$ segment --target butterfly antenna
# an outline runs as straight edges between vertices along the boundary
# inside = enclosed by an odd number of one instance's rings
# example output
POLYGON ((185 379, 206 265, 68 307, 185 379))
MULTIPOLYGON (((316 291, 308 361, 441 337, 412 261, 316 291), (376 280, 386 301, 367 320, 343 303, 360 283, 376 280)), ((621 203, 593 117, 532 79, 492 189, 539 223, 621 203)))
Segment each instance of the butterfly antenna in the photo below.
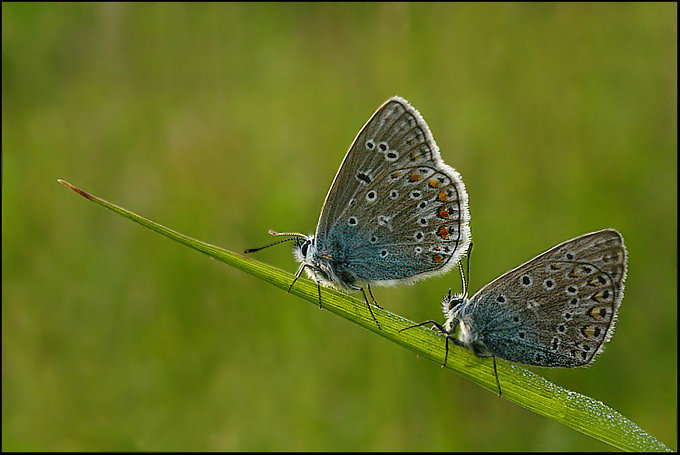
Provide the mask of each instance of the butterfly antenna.
POLYGON ((268 233, 273 236, 287 236, 302 237, 302 238, 306 237, 306 236, 300 233, 281 233, 271 230, 269 230, 268 233))
POLYGON ((262 247, 249 249, 245 250, 244 254, 256 252, 266 248, 286 242, 295 240, 298 238, 302 238, 306 237, 302 234, 296 233, 278 233, 272 230, 269 230, 269 234, 276 236, 293 236, 293 237, 278 241, 268 245, 262 247))
MULTIPOLYGON (((467 297, 468 291, 468 286, 470 273, 469 269, 470 265, 470 257, 472 249, 473 244, 471 241, 466 254, 467 258, 466 265, 466 270, 464 274, 461 267, 458 268, 460 269, 463 287, 463 295, 467 297)), ((450 296, 450 290, 449 293, 450 296)))

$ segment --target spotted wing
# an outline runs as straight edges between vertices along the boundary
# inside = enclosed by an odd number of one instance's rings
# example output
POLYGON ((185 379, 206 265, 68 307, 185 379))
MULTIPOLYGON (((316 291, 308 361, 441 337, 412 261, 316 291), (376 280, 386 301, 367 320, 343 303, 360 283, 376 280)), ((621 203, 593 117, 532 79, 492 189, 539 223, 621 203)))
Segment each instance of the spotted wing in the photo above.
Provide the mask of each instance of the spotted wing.
POLYGON ((470 309, 467 317, 490 351, 502 358, 513 361, 544 366, 559 367, 583 366, 592 363, 613 334, 618 310, 623 297, 627 255, 622 236, 616 230, 606 229, 597 232, 586 234, 563 243, 508 272, 484 287, 470 299, 470 309))
POLYGON ((468 197, 460 175, 442 161, 438 148, 427 125, 418 112, 403 99, 395 96, 377 110, 359 133, 346 156, 327 196, 317 229, 317 241, 323 251, 324 246, 361 279, 382 284, 392 284, 404 280, 408 281, 446 272, 454 266, 466 252, 471 238, 469 223, 468 197))

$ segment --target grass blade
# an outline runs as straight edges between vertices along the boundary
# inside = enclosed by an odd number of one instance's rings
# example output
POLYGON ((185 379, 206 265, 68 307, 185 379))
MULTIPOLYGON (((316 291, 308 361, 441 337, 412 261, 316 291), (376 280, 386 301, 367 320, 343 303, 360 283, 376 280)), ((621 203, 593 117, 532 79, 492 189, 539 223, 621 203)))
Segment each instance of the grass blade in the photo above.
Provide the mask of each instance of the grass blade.
MULTIPOLYGON (((498 372, 503 391, 502 397, 536 413, 554 420, 585 434, 623 450, 632 451, 671 451, 667 447, 631 421, 601 402, 558 386, 516 364, 497 360, 498 372)), ((398 331, 415 323, 383 309, 373 308, 374 312, 381 324, 382 330, 378 329, 369 312, 364 301, 333 289, 321 287, 323 308, 363 327, 439 364, 443 362, 445 354, 445 339, 443 335, 427 328, 418 328, 402 332, 398 331)), ((283 290, 287 290, 294 277, 289 273, 233 252, 193 239, 90 194, 60 178, 58 182, 70 188, 82 196, 145 227, 261 279, 283 290)), ((477 383, 495 394, 497 390, 493 367, 491 359, 479 359, 466 349, 451 345, 446 367, 477 383)), ((318 306, 318 293, 316 284, 300 277, 289 292, 318 306)))

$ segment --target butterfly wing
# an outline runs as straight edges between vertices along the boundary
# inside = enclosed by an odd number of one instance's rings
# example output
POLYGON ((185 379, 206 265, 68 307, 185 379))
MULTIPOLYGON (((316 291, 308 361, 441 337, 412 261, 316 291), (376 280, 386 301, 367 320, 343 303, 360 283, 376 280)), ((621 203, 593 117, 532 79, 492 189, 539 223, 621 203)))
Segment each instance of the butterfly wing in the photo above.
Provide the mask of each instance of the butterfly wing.
POLYGON ((508 360, 543 366, 560 367, 581 366, 591 364, 613 334, 618 310, 623 297, 627 255, 622 236, 612 228, 583 235, 565 242, 508 272, 487 285, 471 298, 468 313, 464 316, 492 354, 508 360))
POLYGON ((326 254, 328 260, 360 280, 385 285, 414 280, 446 272, 454 266, 466 252, 470 242, 468 198, 460 175, 442 161, 438 148, 427 125, 419 113, 403 98, 393 97, 377 110, 357 135, 336 176, 327 197, 320 217, 316 235, 320 254, 326 254))

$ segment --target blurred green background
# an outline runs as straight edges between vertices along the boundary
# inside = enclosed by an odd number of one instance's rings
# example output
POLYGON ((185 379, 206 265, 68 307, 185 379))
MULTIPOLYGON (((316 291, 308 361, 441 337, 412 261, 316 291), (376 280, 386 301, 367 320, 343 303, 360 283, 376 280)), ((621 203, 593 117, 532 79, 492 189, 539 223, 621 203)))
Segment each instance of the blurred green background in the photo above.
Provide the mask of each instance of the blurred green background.
MULTIPOLYGON (((57 183, 57 177, 185 234, 239 252, 271 242, 267 229, 313 233, 327 190, 352 140, 372 113, 393 94, 407 98, 428 121, 445 161, 461 173, 470 196, 474 245, 470 291, 558 243, 587 232, 613 226, 623 234, 629 253, 629 273, 616 334, 592 368, 572 370, 533 369, 558 384, 605 402, 675 450, 677 438, 677 5, 665 4, 2 4, 2 438, 4 450, 607 450, 611 447, 506 401, 434 363, 241 272, 159 236, 89 202, 57 183)), ((376 289, 376 299, 388 309, 416 321, 441 317, 439 301, 447 289, 461 290, 458 271, 409 287, 376 289)), ((297 268, 287 245, 258 252, 255 258, 292 272, 297 268)))

